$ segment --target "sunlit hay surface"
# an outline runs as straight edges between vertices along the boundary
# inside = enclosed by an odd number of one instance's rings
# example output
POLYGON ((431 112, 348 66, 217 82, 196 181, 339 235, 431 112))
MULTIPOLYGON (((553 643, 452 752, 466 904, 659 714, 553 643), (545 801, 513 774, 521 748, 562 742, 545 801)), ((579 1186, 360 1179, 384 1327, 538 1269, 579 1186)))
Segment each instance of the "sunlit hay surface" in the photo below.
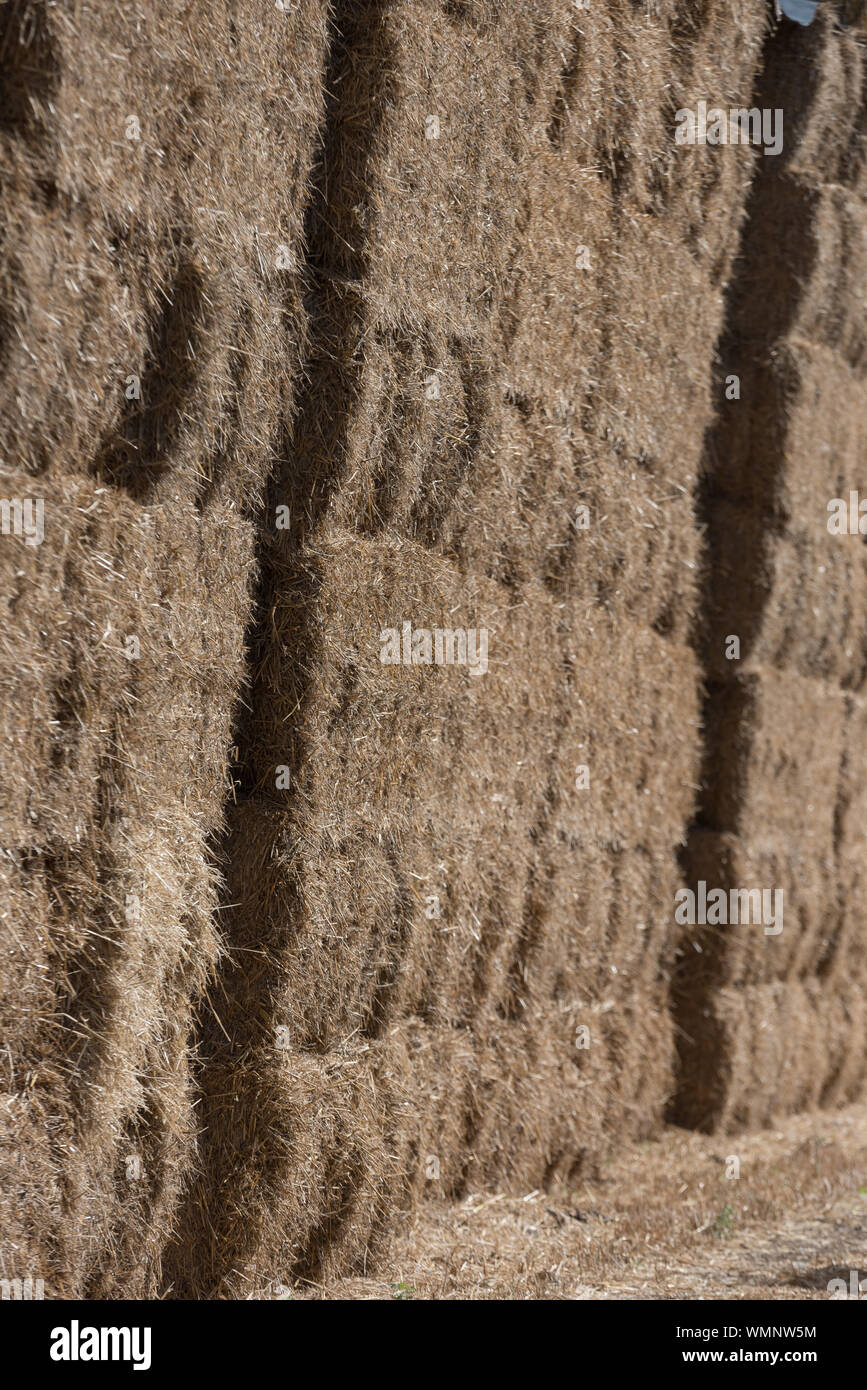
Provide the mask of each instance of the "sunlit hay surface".
POLYGON ((771 1111, 851 1100, 863 1086, 862 956, 864 565, 824 533, 822 510, 863 456, 863 322, 859 315, 864 36, 822 19, 806 64, 760 5, 522 1, 306 0, 287 9, 143 4, 135 14, 12 1, 0 8, 0 453, 3 495, 45 499, 44 543, 0 542, 0 795, 4 1061, 0 1140, 4 1277, 41 1276, 53 1296, 246 1297, 271 1284, 370 1273, 385 1256, 396 1220, 426 1199, 565 1188, 597 1175, 611 1154, 660 1134, 669 1104, 704 1128, 763 1124, 771 1111), (701 955, 672 920, 676 887, 701 862, 713 874, 770 876, 792 895, 791 931, 775 955, 741 938, 701 955), (699 100, 748 106, 776 42, 800 117, 774 184, 751 149, 675 148, 674 112, 699 100), (382 664, 381 632, 403 626, 486 631, 488 668, 382 664), (725 346, 743 344, 741 416, 721 415, 725 346), (717 637, 743 626, 751 662, 720 668, 717 637))

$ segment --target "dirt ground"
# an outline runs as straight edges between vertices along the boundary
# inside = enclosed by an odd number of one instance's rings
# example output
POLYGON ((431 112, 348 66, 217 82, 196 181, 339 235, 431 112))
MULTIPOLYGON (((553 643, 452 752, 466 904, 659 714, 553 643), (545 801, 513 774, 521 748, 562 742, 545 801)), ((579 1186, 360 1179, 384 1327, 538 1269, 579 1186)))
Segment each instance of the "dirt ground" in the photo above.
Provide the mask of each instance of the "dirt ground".
POLYGON ((566 1299, 821 1300, 830 1298, 828 1281, 867 1271, 867 1107, 855 1106, 834 1114, 814 1113, 785 1121, 780 1128, 723 1140, 671 1128, 659 1142, 648 1143, 605 1164, 595 1180, 570 1191, 516 1195, 471 1193, 459 1206, 429 1201, 396 1237, 377 1277, 353 1277, 322 1285, 273 1286, 264 1296, 299 1299, 566 1299), (734 1156, 740 1160, 740 1178, 726 1178, 734 1156))

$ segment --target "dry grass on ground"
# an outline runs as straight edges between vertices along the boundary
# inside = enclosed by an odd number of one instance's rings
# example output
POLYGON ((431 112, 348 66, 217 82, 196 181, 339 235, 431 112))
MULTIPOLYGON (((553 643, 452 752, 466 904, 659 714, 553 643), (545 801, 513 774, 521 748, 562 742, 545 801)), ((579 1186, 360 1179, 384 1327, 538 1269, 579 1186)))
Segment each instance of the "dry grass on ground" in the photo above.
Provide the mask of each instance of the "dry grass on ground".
POLYGON ((359 1299, 826 1299, 828 1281, 867 1267, 867 1108, 852 1107, 837 1113, 804 1115, 785 1121, 782 1127, 732 1139, 718 1139, 669 1128, 661 1140, 633 1148, 603 1165, 595 1179, 558 1194, 532 1192, 519 1197, 473 1192, 460 1205, 424 1203, 413 1221, 397 1236, 374 1277, 337 1280, 325 1286, 295 1286, 292 1298, 359 1299), (740 1179, 726 1179, 726 1160, 733 1154, 740 1159, 740 1179))

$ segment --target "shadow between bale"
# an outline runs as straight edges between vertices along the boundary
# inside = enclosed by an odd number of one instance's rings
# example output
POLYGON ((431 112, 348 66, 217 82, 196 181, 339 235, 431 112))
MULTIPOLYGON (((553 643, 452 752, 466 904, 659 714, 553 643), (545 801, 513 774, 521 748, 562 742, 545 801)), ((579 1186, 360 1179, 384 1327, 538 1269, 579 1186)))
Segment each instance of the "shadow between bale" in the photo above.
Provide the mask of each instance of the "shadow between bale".
MULTIPOLYGON (((724 402, 706 435, 696 511, 705 532, 702 591, 694 622, 693 642, 701 656, 705 677, 701 794, 680 860, 685 883, 694 885, 701 876, 726 890, 737 885, 726 852, 708 852, 719 833, 737 830, 740 805, 752 752, 751 699, 730 674, 722 651, 726 633, 740 636, 742 653, 748 655, 769 598, 769 550, 786 523, 779 502, 790 403, 786 389, 770 379, 768 367, 773 345, 795 322, 818 251, 815 194, 786 171, 786 159, 757 153, 739 252, 727 290, 724 323, 717 354, 715 397, 723 399, 726 372, 750 373, 751 393, 761 404, 749 420, 749 438, 745 440, 737 402, 724 402), (732 458, 747 449, 755 482, 748 499, 748 559, 742 558, 744 536, 734 532, 724 503, 732 488, 732 458)), ((726 1106, 732 1072, 728 1030, 714 1005, 726 975, 726 929, 697 926, 683 930, 671 989, 677 1043, 677 1084, 666 1114, 669 1122, 711 1133, 726 1106)), ((751 105, 760 109, 784 109, 789 145, 795 144, 816 93, 817 80, 809 51, 816 39, 789 25, 768 32, 751 105)))
POLYGON ((300 925, 302 869, 293 851, 307 749, 301 732, 316 644, 315 609, 324 576, 310 546, 344 472, 351 417, 361 386, 368 249, 366 229, 372 196, 369 175, 390 94, 392 55, 386 0, 340 0, 334 5, 323 82, 325 110, 305 222, 304 304, 308 320, 306 357, 296 411, 280 432, 260 531, 257 593, 247 642, 249 680, 234 723, 232 789, 226 809, 227 832, 214 850, 226 874, 221 916, 227 951, 199 1021, 200 1175, 190 1189, 164 1268, 165 1289, 175 1298, 224 1295, 262 1252, 279 1254, 283 1278, 315 1278, 324 1253, 349 1219, 363 1164, 337 1112, 310 1119, 322 1089, 315 1039, 305 1044, 307 1054, 277 1048, 280 991, 293 986, 283 956, 300 925), (273 791, 275 763, 290 767, 290 791, 273 791), (288 509, 289 526, 275 530, 277 507, 288 509))

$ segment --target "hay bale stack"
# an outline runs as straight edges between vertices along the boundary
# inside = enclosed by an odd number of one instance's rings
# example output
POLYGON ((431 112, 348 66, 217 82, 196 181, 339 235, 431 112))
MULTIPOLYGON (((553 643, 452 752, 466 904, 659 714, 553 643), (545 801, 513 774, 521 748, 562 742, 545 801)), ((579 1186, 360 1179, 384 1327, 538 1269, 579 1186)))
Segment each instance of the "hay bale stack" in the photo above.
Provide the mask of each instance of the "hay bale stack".
POLYGON ((863 328, 852 306, 864 170, 856 144, 860 51, 824 25, 814 68, 763 42, 769 18, 760 6, 607 3, 579 11, 568 1, 305 0, 290 7, 186 9, 174 0, 129 19, 15 0, 2 8, 0 443, 6 493, 45 499, 45 543, 2 537, 2 718, 3 1034, 12 1062, 0 1145, 10 1277, 43 1276, 52 1294, 246 1296, 278 1282, 367 1268, 399 1211, 428 1192, 456 1196, 481 1185, 536 1186, 589 1173, 611 1147, 655 1132, 671 1093, 696 1122, 753 1121, 794 1022, 825 1030, 791 1073, 786 1106, 849 1098, 861 1083, 845 1037, 863 1025, 860 892, 863 567, 850 548, 829 546, 811 453, 839 488, 861 439, 844 407, 860 379, 863 328), (785 883, 803 929, 772 943, 692 951, 670 1010, 678 852, 692 815, 704 755, 707 791, 689 862, 785 883), (783 71, 801 111, 780 173, 751 150, 675 147, 674 112, 703 98, 743 106, 763 61, 768 91, 783 71), (383 662, 383 631, 410 629, 486 633, 485 665, 383 662), (754 230, 778 214, 789 231, 761 277, 769 312, 757 344, 746 309, 764 248, 754 230), (712 364, 724 328, 720 361, 741 354, 741 413, 727 410, 712 364), (736 674, 718 662, 718 633, 737 618, 749 653, 736 674), (721 407, 708 458, 723 457, 695 513, 705 437, 721 407), (850 159, 825 160, 828 115, 845 126, 850 159), (728 524, 761 551, 746 583, 728 524), (803 757, 788 757, 778 730, 793 710, 803 757), (808 755, 838 790, 806 796, 808 755), (714 587, 698 588, 705 521, 714 587), (698 1062, 675 1043, 688 1022, 703 1053, 698 1062), (747 275, 732 264, 744 215, 747 275), (711 692, 702 749, 700 695, 705 675, 711 692), (837 604, 830 638, 812 611, 837 604), (707 638, 691 645, 701 598, 707 638))
POLYGON ((0 688, 3 710, 0 815, 4 886, 2 917, 3 1173, 4 1277, 42 1277, 50 1295, 135 1295, 157 1289, 162 1255, 193 1155, 196 1126, 190 1076, 193 1007, 218 953, 216 871, 208 844, 222 822, 232 718, 244 671, 244 634, 251 604, 257 496, 279 445, 292 393, 303 322, 300 279, 276 264, 281 242, 299 261, 304 197, 320 109, 324 6, 314 3, 254 13, 221 3, 201 11, 170 3, 133 12, 12 0, 0 13, 3 61, 0 175, 2 182, 0 437, 3 497, 44 501, 44 540, 38 546, 5 534, 0 545, 4 618, 0 688))
POLYGON ((721 65, 733 95, 751 87, 764 16, 694 33, 623 4, 581 13, 553 0, 515 7, 340 4, 332 27, 322 159, 308 225, 311 321, 305 391, 293 423, 291 455, 269 489, 260 612, 238 740, 237 801, 225 850, 228 955, 203 1026, 203 1178, 190 1195, 168 1271, 174 1293, 248 1294, 293 1277, 314 1278, 371 1261, 394 1210, 430 1190, 457 1195, 481 1183, 536 1184, 589 1171, 612 1144, 654 1132, 672 1087, 675 1050, 667 1001, 677 854, 698 779, 698 669, 688 643, 700 541, 691 502, 712 405, 708 384, 733 233, 748 183, 748 161, 727 150, 702 196, 710 151, 690 170, 670 160, 673 108, 660 106, 676 40, 677 89, 699 93, 721 65), (411 627, 487 630, 489 670, 381 663, 381 633, 411 627), (645 164, 648 147, 666 166, 655 182, 645 164))
POLYGON ((862 536, 829 534, 829 502, 861 484, 867 412, 863 380, 863 200, 857 132, 863 119, 864 46, 837 31, 827 15, 809 44, 793 27, 774 41, 759 82, 755 105, 784 108, 787 135, 783 157, 759 163, 720 353, 725 371, 740 375, 743 399, 726 402, 707 450, 704 507, 709 530, 703 632, 708 685, 705 726, 705 791, 685 859, 687 882, 732 889, 762 886, 783 892, 784 930, 766 935, 761 925, 685 928, 676 1002, 681 1031, 681 1084, 672 1115, 685 1124, 732 1130, 815 1104, 838 1104, 862 1093, 865 1076, 862 849, 853 821, 853 796, 861 807, 867 572, 862 536), (741 659, 730 659, 729 636, 740 637, 741 659), (755 302, 768 307, 757 322, 755 302))

